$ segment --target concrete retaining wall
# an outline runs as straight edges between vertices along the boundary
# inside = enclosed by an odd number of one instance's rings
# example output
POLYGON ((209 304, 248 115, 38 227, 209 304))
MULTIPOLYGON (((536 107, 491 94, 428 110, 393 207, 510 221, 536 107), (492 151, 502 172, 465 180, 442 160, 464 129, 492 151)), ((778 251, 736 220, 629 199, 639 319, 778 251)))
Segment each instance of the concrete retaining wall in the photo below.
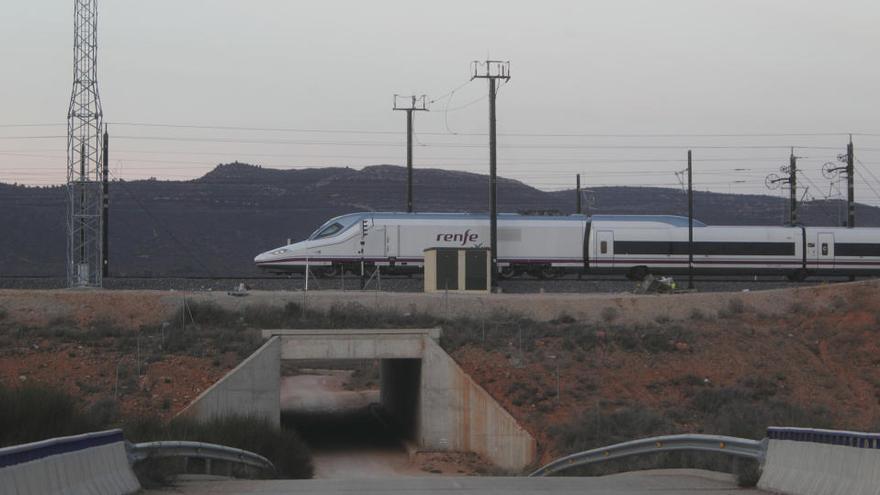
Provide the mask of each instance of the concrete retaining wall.
POLYGON ((422 370, 420 411, 418 430, 420 447, 428 449, 477 452, 503 469, 519 471, 531 464, 536 457, 536 440, 514 420, 514 418, 481 387, 433 340, 426 339, 422 370))
POLYGON ((85 494, 118 495, 138 492, 140 486, 128 462, 124 441, 121 430, 103 432, 53 439, 0 449, 0 495, 24 495, 85 494))
POLYGON ((179 414, 193 417, 202 420, 231 415, 268 418, 276 426, 280 427, 280 379, 281 343, 279 338, 273 336, 264 345, 219 381, 201 394, 186 408, 179 414))
POLYGON ((762 474, 758 487, 765 490, 778 493, 805 495, 876 495, 880 490, 880 435, 852 432, 795 428, 769 428, 768 433, 769 443, 762 474))

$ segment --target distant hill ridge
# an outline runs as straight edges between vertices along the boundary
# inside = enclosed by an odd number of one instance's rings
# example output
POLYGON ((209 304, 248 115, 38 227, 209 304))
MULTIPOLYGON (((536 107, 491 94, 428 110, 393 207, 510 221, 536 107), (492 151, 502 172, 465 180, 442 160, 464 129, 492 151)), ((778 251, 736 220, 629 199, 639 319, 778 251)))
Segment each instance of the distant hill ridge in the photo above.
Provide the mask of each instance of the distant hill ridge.
MULTIPOLYGON (((287 170, 271 169, 237 162, 220 165, 202 177, 191 181, 137 180, 111 183, 111 270, 114 275, 209 276, 235 276, 257 273, 252 265, 253 255, 291 240, 304 238, 325 220, 337 215, 358 211, 400 211, 405 210, 406 168, 392 165, 375 165, 358 170, 340 167, 287 170)), ((0 237, 0 275, 64 275, 65 239, 65 196, 63 187, 28 187, 0 183, 0 227, 5 234, 0 237)), ((416 211, 463 212, 488 210, 488 176, 466 172, 419 168, 414 175, 414 202, 416 211)), ((759 195, 738 195, 696 191, 695 196, 695 217, 711 225, 781 225, 787 216, 787 202, 781 198, 759 195)), ((640 187, 592 187, 591 201, 584 203, 588 214, 687 214, 686 196, 679 189, 640 187)), ((575 212, 575 191, 544 192, 515 180, 500 179, 498 194, 499 212, 575 212)), ((800 217, 806 225, 836 225, 845 210, 839 201, 819 201, 802 204, 800 217)), ((856 210, 858 226, 880 226, 880 209, 859 204, 856 210)))

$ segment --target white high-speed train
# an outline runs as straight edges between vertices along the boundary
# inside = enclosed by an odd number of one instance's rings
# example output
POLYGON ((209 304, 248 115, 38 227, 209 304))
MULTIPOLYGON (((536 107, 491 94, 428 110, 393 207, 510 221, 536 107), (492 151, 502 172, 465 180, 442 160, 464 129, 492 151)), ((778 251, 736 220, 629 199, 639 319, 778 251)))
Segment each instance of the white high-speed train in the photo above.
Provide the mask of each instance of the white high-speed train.
MULTIPOLYGON (((510 277, 523 274, 549 278, 569 273, 620 273, 639 280, 649 274, 679 274, 688 272, 688 218, 662 215, 527 216, 501 213, 498 217, 498 263, 501 277, 510 277)), ((360 273, 360 265, 382 266, 385 273, 413 273, 422 270, 424 249, 435 247, 488 247, 490 242, 488 214, 426 213, 386 213, 364 212, 345 215, 328 220, 306 240, 286 245, 258 255, 254 261, 261 269, 277 273, 304 272, 307 266, 316 276, 336 276, 343 270, 360 273)), ((778 274, 801 281, 810 275, 880 275, 880 228, 729 226, 709 226, 694 220, 693 265, 695 274, 778 274)))

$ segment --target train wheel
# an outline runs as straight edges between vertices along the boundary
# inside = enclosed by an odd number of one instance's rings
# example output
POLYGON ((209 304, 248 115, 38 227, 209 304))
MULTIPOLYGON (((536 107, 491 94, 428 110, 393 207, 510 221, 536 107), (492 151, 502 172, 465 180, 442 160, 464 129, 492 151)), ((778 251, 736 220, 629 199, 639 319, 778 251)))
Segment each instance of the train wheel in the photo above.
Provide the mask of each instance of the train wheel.
POLYGON ((499 277, 502 279, 509 279, 515 276, 516 272, 512 266, 504 266, 506 267, 502 267, 499 271, 499 277))
POLYGON ((808 270, 800 269, 788 275, 787 276, 788 280, 792 282, 803 282, 808 276, 808 270))
POLYGON ((631 280, 638 281, 642 281, 648 276, 649 272, 648 268, 645 266, 637 266, 630 269, 627 273, 626 277, 631 280))
POLYGON ((540 270, 539 274, 539 278, 544 279, 553 279, 561 277, 561 272, 550 267, 547 267, 540 270))
POLYGON ((336 277, 340 275, 340 267, 337 265, 328 266, 313 270, 314 275, 319 278, 332 278, 336 277))

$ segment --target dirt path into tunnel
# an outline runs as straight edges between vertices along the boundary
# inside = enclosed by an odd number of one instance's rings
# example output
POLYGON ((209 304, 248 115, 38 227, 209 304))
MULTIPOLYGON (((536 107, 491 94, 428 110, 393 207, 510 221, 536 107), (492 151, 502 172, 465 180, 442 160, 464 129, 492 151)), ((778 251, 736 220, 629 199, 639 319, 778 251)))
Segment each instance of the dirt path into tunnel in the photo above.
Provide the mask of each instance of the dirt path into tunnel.
POLYGON ((283 427, 297 429, 309 446, 313 455, 314 479, 360 479, 454 475, 469 475, 487 470, 485 461, 472 454, 448 453, 417 453, 410 455, 404 444, 378 408, 379 389, 346 390, 352 375, 352 370, 316 370, 312 369, 296 375, 282 377, 281 391, 282 421, 283 427))

